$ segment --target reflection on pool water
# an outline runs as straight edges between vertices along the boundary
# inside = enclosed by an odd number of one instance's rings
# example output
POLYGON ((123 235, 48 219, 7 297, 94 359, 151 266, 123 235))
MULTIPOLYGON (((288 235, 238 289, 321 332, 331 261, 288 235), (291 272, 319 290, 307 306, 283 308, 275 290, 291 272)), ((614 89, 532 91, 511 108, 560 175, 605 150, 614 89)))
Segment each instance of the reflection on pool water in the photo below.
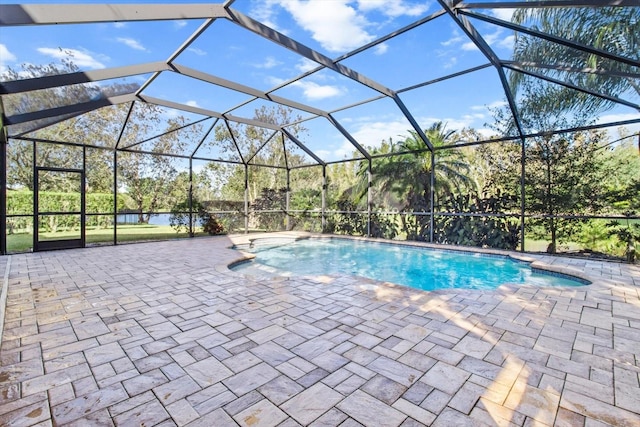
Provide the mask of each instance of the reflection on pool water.
POLYGON ((291 242, 277 242, 240 247, 243 251, 256 253, 256 259, 233 266, 233 270, 250 274, 267 272, 284 275, 313 275, 344 274, 364 277, 404 285, 423 290, 458 288, 469 289, 494 289, 503 284, 523 284, 541 286, 579 286, 589 284, 584 280, 531 268, 528 263, 515 260, 505 256, 418 247, 343 239, 304 239, 291 242))

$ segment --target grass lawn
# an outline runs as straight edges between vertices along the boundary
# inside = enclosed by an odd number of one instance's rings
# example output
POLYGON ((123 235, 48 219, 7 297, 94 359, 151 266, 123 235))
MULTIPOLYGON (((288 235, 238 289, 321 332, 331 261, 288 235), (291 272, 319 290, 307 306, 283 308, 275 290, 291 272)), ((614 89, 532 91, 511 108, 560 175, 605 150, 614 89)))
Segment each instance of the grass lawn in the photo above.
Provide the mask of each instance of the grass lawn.
MULTIPOLYGON (((141 224, 143 225, 118 225, 117 230, 118 242, 126 242, 152 240, 164 240, 189 237, 187 232, 177 233, 171 226, 153 225, 141 224)), ((19 233, 7 235, 7 251, 10 253, 23 252, 31 250, 33 246, 33 234, 29 233, 19 233)), ((103 243, 109 244, 113 242, 113 228, 102 228, 86 227, 86 241, 87 245, 103 243)), ((79 237, 79 231, 63 231, 54 233, 40 233, 40 240, 61 239, 67 239, 79 237)), ((200 231, 195 235, 207 235, 200 231)))

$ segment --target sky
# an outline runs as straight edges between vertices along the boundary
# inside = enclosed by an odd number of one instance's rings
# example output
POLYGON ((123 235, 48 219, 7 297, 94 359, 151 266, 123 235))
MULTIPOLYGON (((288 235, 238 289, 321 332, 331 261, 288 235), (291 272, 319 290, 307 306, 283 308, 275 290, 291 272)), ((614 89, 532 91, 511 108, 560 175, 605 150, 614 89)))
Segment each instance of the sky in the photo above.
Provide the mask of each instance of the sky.
MULTIPOLYGON (((20 64, 48 64, 71 54, 74 62, 81 70, 92 70, 165 60, 202 24, 203 20, 179 20, 175 21, 16 27, 0 28, 0 71, 20 68, 20 64)), ((336 58, 439 10, 438 2, 403 0, 237 0, 230 6, 330 58, 336 58)), ((487 64, 487 60, 453 20, 445 14, 417 28, 344 60, 341 64, 386 87, 396 91, 470 68, 487 64)), ((218 19, 176 59, 175 63, 265 91, 273 89, 315 67, 315 63, 256 35, 225 19, 218 19)), ((504 93, 496 68, 489 67, 475 72, 414 90, 400 93, 400 97, 423 129, 438 121, 446 122, 448 129, 474 128, 486 136, 492 135, 493 111, 506 105, 504 93)), ((251 119, 256 108, 274 105, 266 101, 259 101, 235 108, 247 101, 248 96, 173 73, 163 73, 143 94, 251 119)), ((272 93, 328 112, 379 96, 378 92, 325 68, 272 93)), ((406 136, 411 126, 393 101, 386 98, 333 113, 338 122, 363 146, 378 146, 382 140, 399 140, 406 136)), ((328 122, 322 118, 304 122, 308 132, 301 140, 324 160, 330 161, 350 157, 355 148, 328 122)), ((513 50, 514 32, 471 18, 480 34, 500 58, 509 59, 513 50)), ((638 112, 625 106, 609 110, 599 121, 610 121, 638 118, 638 112)), ((479 12, 506 20, 511 19, 512 9, 479 10, 479 12)), ((150 75, 140 75, 125 80, 142 84, 150 75)), ((310 116, 304 111, 295 111, 303 117, 310 116)), ((185 114, 195 120, 201 116, 185 114)), ((179 113, 167 110, 168 115, 179 113)))

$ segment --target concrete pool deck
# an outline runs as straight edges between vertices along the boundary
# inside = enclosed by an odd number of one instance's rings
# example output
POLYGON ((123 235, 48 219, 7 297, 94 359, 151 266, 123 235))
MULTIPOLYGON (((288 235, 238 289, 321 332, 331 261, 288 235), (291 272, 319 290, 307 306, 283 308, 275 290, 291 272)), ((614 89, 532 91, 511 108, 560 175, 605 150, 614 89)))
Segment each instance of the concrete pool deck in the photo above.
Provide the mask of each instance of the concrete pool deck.
POLYGON ((477 425, 640 426, 640 266, 542 255, 529 257, 560 270, 568 268, 588 276, 594 283, 586 287, 566 288, 503 287, 493 291, 423 291, 346 276, 294 278, 252 277, 229 271, 225 266, 241 257, 230 245, 248 238, 243 235, 111 246, 0 257, 8 288, 0 361, 0 425, 153 426, 360 426, 477 425))

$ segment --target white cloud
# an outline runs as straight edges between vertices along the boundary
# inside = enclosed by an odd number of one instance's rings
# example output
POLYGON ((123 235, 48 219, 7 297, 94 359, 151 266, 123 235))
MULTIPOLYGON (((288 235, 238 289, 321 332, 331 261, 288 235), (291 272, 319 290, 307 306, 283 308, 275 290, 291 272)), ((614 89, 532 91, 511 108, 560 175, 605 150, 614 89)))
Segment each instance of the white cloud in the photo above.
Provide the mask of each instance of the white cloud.
POLYGON ((291 86, 300 87, 303 91, 304 97, 310 100, 319 100, 333 97, 340 96, 342 93, 341 89, 335 86, 327 85, 320 85, 314 82, 308 81, 298 81, 291 84, 291 86))
MULTIPOLYGON (((25 71, 25 69, 28 69, 33 66, 37 66, 37 64, 27 63, 20 63, 20 69, 15 68, 12 72, 16 73, 19 79, 28 79, 33 77, 29 71, 25 71)), ((6 79, 5 73, 8 72, 9 67, 6 66, 0 62, 0 78, 6 79)))
MULTIPOLYGON (((344 124, 348 124, 350 132, 353 137, 360 145, 368 147, 379 147, 383 140, 387 142, 390 138, 396 141, 400 140, 407 134, 410 127, 406 120, 397 116, 382 117, 376 116, 350 118, 350 117, 341 118, 340 122, 344 124)), ((315 152, 323 159, 330 160, 337 160, 345 158, 351 158, 352 154, 358 150, 349 141, 340 136, 328 145, 327 149, 315 152)))
MULTIPOLYGON (((82 68, 87 68, 96 69, 105 68, 105 65, 99 60, 95 58, 93 53, 88 51, 68 48, 51 48, 43 47, 37 49, 38 52, 44 55, 57 59, 65 59, 71 57, 73 63, 82 68)), ((109 58, 103 55, 97 55, 102 56, 101 60, 108 60, 109 58)))
POLYGON ((494 33, 488 34, 484 37, 486 42, 493 47, 498 47, 506 49, 513 49, 514 44, 515 40, 515 36, 512 34, 508 36, 504 37, 502 29, 497 29, 494 33))
POLYGON ((0 64, 5 64, 8 62, 13 62, 17 60, 17 57, 11 52, 9 50, 6 46, 6 45, 0 43, 0 64))
POLYGON ((374 54, 377 55, 381 55, 385 54, 388 50, 389 46, 385 43, 383 43, 376 45, 374 48, 374 54))
POLYGON ((501 19, 507 21, 511 21, 513 13, 514 13, 515 9, 494 9, 493 11, 493 15, 499 19, 501 19))
POLYGON ((207 55, 207 52, 201 49, 197 48, 190 47, 186 49, 189 51, 199 56, 203 56, 207 55))
POLYGON ((306 58, 302 58, 295 66, 295 68, 301 72, 305 72, 310 71, 318 67, 317 63, 306 58))
POLYGON ((488 109, 491 109, 500 108, 508 104, 507 103, 507 102, 503 100, 498 100, 489 104, 481 105, 476 105, 471 107, 471 110, 478 111, 484 111, 488 109))
MULTIPOLYGON (((354 119, 344 118, 339 121, 346 123, 357 123, 350 126, 351 134, 357 142, 366 147, 379 147, 383 141, 393 140, 397 142, 402 140, 409 135, 411 127, 406 120, 396 117, 389 117, 388 120, 373 117, 354 119)), ((461 130, 465 128, 472 127, 485 137, 495 136, 495 131, 483 127, 485 115, 475 112, 468 114, 463 114, 459 117, 420 117, 416 119, 424 129, 437 122, 444 122, 448 130, 461 130)), ((325 150, 320 157, 329 160, 334 160, 351 157, 352 153, 357 150, 348 140, 342 140, 334 150, 325 150)), ((503 101, 496 101, 490 105, 496 105, 503 101)), ((471 108, 475 110, 481 107, 471 108)))
POLYGON ((286 32, 279 28, 274 20, 275 11, 274 10, 274 6, 278 4, 278 0, 263 0, 261 1, 254 1, 252 9, 249 15, 256 19, 265 25, 273 29, 281 32, 286 33, 286 32))
POLYGON ((298 0, 281 0, 280 5, 292 15, 298 25, 312 34, 313 39, 320 43, 327 50, 333 52, 342 52, 350 50, 372 41, 374 37, 365 30, 368 23, 363 15, 358 15, 355 9, 350 6, 348 0, 334 0, 328 8, 326 2, 309 2, 298 0))
MULTIPOLYGON (((494 32, 489 34, 485 34, 482 36, 486 42, 486 43, 495 48, 513 49, 515 38, 513 34, 507 36, 503 36, 503 29, 499 28, 494 32)), ((454 47, 459 46, 460 49, 464 51, 474 51, 479 49, 474 42, 461 34, 455 29, 452 35, 448 40, 440 43, 442 46, 449 47, 454 47)))
POLYGON ((280 78, 273 76, 267 76, 265 79, 266 82, 270 85, 275 86, 279 86, 283 84, 288 80, 280 78))
POLYGON ((352 135, 361 145, 371 147, 378 147, 383 140, 388 141, 390 137, 394 140, 398 140, 407 135, 410 125, 404 120, 394 119, 396 120, 384 121, 369 121, 360 123, 358 128, 352 135))
POLYGON ((122 37, 118 37, 116 40, 120 43, 121 43, 135 50, 146 51, 148 50, 138 41, 134 39, 130 38, 122 37))
POLYGON ((461 49, 465 51, 471 51, 478 50, 478 48, 474 42, 473 41, 469 41, 465 43, 464 42, 461 46, 461 49))
POLYGON ((640 113, 618 113, 616 114, 609 114, 600 116, 597 120, 597 123, 601 124, 604 123, 609 123, 619 121, 631 120, 636 119, 640 119, 640 113))
POLYGON ((258 64, 254 64, 254 67, 259 68, 270 69, 282 64, 282 62, 278 61, 273 57, 269 56, 261 63, 258 64))
POLYGON ((448 47, 446 46, 456 45, 465 40, 466 38, 461 35, 460 34, 457 30, 454 30, 453 34, 452 35, 449 39, 445 41, 440 43, 443 46, 448 47))
POLYGON ((428 117, 420 119, 419 122, 425 128, 427 128, 433 124, 437 122, 442 122, 446 125, 446 129, 451 130, 460 130, 466 127, 475 127, 476 118, 471 115, 466 114, 458 118, 448 117, 440 118, 432 117, 428 117))
POLYGON ((345 140, 337 149, 332 152, 327 152, 327 160, 333 160, 347 158, 351 158, 352 154, 357 151, 354 145, 347 140, 345 140))
POLYGON ((126 23, 124 22, 117 22, 113 23, 114 27, 117 28, 122 28, 126 27, 126 23))
POLYGON ((483 119, 487 116, 485 114, 481 113, 474 113, 472 114, 465 114, 462 116, 462 120, 465 121, 473 121, 481 119, 483 119))
POLYGON ((515 42, 515 36, 513 35, 509 35, 497 43, 498 46, 505 49, 512 50, 513 50, 515 42))
POLYGON ((315 154, 320 158, 326 160, 333 160, 333 159, 331 151, 325 150, 315 150, 315 154))
MULTIPOLYGON (((632 120, 636 120, 640 119, 640 113, 617 113, 615 114, 609 114, 600 116, 596 121, 599 124, 603 124, 612 123, 620 121, 632 120)), ((639 123, 631 124, 623 126, 631 133, 640 132, 640 121, 639 123)), ((615 135, 614 132, 617 132, 617 128, 614 129, 610 128, 608 133, 611 135, 615 135)))
POLYGON ((165 110, 162 114, 167 120, 170 119, 174 119, 180 116, 183 113, 179 110, 175 109, 165 109, 165 110))
POLYGON ((356 48, 369 42, 375 38, 367 29, 375 24, 368 21, 365 14, 375 12, 393 19, 404 15, 414 17, 423 15, 430 6, 430 2, 399 0, 334 0, 329 3, 325 1, 293 0, 254 0, 250 15, 269 27, 286 34, 287 30, 279 27, 276 21, 278 13, 275 6, 279 6, 292 15, 296 23, 305 30, 311 33, 313 39, 320 43, 327 50, 333 52, 343 52, 356 48))
POLYGON ((180 29, 186 26, 187 26, 187 21, 185 20, 174 21, 174 26, 176 29, 180 29))
POLYGON ((190 100, 185 102, 185 105, 189 105, 188 106, 201 108, 201 106, 197 103, 198 102, 194 100, 190 100))
POLYGON ((480 135, 487 139, 492 138, 496 136, 496 130, 488 128, 474 128, 480 135))
POLYGON ((412 3, 406 2, 402 0, 358 0, 358 9, 365 12, 376 10, 390 17, 397 17, 405 15, 412 16, 419 16, 426 12, 429 6, 428 2, 412 3))
POLYGON ((443 64, 443 68, 445 69, 449 69, 455 66, 456 65, 458 60, 457 57, 448 54, 447 59, 443 64))

